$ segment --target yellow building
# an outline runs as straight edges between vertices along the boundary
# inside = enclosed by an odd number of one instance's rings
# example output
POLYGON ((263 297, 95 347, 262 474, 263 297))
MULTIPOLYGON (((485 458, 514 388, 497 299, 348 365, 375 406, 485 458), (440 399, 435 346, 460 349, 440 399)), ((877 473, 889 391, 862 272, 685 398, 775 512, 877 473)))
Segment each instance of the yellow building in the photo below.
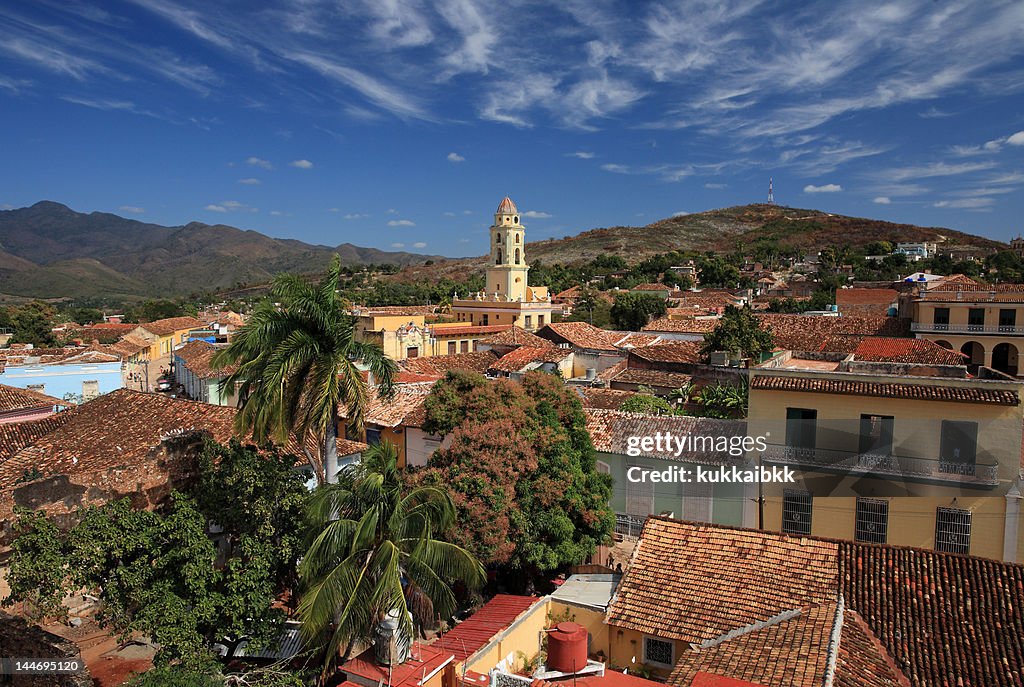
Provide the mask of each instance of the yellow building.
MULTIPOLYGON (((762 518, 748 512, 748 525, 763 520, 763 528, 791 533, 920 547, 1014 561, 1024 560, 1024 532, 1020 504, 1021 449, 1024 408, 1021 404, 1022 381, 971 377, 964 366, 857 361, 853 355, 839 360, 823 354, 802 357, 787 351, 751 370, 747 434, 764 438, 769 447, 756 456, 765 467, 794 467, 796 484, 764 484, 762 518)), ((755 486, 750 503, 758 500, 755 486)))
POLYGON ((528 285, 529 266, 525 254, 525 227, 521 224, 519 212, 511 199, 506 196, 496 210, 494 222, 490 229, 490 254, 484 290, 452 302, 452 312, 459 322, 479 326, 514 325, 533 332, 550 323, 553 307, 547 287, 528 285))
POLYGON ((451 355, 475 351, 478 341, 509 329, 512 325, 472 326, 461 322, 427 323, 425 315, 412 309, 407 313, 395 312, 394 308, 380 310, 357 308, 352 311, 357 318, 357 336, 361 342, 375 344, 381 347, 386 356, 394 360, 405 360, 411 358, 451 355))
POLYGON ((144 353, 145 359, 152 361, 170 355, 175 349, 188 342, 189 332, 206 326, 201 320, 193 317, 174 317, 141 324, 127 335, 149 342, 149 349, 144 353))
POLYGON ((929 288, 923 287, 906 297, 912 321, 911 328, 917 337, 933 341, 947 348, 964 353, 972 366, 987 366, 1013 376, 1019 373, 1019 354, 1024 344, 1024 284, 980 284, 967 281, 944 279, 929 288))

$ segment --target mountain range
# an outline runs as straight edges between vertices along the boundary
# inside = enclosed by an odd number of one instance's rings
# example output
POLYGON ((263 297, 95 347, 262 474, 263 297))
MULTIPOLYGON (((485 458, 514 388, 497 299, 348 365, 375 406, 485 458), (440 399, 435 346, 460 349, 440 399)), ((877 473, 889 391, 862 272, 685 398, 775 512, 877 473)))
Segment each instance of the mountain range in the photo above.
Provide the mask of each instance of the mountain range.
MULTIPOLYGON (((0 212, 0 296, 37 297, 46 298, 104 296, 117 299, 184 295, 197 291, 221 292, 244 285, 266 284, 277 272, 320 273, 336 252, 346 264, 394 264, 404 267, 394 278, 406 280, 449 278, 463 279, 467 272, 480 272, 486 267, 486 257, 455 259, 361 247, 346 243, 334 247, 308 244, 297 240, 272 238, 255 231, 193 222, 177 228, 142 222, 107 213, 80 213, 53 201, 41 201, 29 207, 0 212)), ((672 217, 643 226, 622 226, 594 229, 570 237, 530 242, 526 247, 528 260, 568 264, 590 260, 601 254, 619 254, 630 262, 673 250, 736 251, 767 241, 809 253, 827 246, 859 247, 874 241, 937 241, 978 256, 1006 246, 999 242, 946 228, 923 227, 766 204, 754 204, 672 217)))
POLYGON ((272 238, 255 231, 195 222, 175 227, 147 223, 101 212, 80 213, 53 201, 41 201, 29 207, 0 212, 0 294, 41 298, 99 296, 126 298, 184 295, 199 290, 215 292, 242 284, 265 283, 280 271, 311 273, 322 271, 336 252, 346 265, 381 263, 406 265, 440 257, 401 252, 391 252, 345 243, 334 247, 307 244, 297 240, 272 238))

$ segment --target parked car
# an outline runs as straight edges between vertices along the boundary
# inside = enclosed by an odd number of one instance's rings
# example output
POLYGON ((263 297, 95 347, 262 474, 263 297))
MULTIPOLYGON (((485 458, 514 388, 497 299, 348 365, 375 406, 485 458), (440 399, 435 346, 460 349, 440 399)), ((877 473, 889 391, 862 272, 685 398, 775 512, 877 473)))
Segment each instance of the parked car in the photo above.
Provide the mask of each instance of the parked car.
POLYGON ((168 379, 161 379, 157 381, 156 390, 158 392, 167 392, 172 390, 174 386, 173 381, 168 379))

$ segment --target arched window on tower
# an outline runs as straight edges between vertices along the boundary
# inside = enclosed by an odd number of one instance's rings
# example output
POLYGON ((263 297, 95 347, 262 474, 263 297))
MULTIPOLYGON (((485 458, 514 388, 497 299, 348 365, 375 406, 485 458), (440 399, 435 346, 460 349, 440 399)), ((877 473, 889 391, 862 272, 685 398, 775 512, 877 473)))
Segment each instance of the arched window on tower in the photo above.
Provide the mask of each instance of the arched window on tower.
POLYGON ((502 252, 500 248, 497 250, 496 265, 500 265, 502 262, 502 252))
POLYGON ((520 251, 520 249, 516 247, 515 252, 515 263, 513 264, 521 264, 520 251))
POLYGON ((517 232, 515 235, 515 243, 520 243, 520 236, 517 232))

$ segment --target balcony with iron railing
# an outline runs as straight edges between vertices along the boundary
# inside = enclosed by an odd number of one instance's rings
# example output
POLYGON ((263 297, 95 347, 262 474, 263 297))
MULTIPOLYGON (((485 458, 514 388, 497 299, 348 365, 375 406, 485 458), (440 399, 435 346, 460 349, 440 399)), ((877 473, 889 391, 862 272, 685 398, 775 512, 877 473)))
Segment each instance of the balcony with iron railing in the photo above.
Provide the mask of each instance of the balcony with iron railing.
POLYGON ((932 333, 968 334, 987 335, 1002 335, 1017 336, 1024 335, 1024 327, 1009 325, 958 324, 920 323, 911 324, 911 332, 932 333))
POLYGON ((983 464, 949 461, 937 459, 822 449, 813 449, 782 446, 771 446, 760 455, 765 463, 795 466, 861 476, 873 476, 918 481, 938 482, 951 485, 981 487, 996 487, 999 483, 998 464, 983 464))

